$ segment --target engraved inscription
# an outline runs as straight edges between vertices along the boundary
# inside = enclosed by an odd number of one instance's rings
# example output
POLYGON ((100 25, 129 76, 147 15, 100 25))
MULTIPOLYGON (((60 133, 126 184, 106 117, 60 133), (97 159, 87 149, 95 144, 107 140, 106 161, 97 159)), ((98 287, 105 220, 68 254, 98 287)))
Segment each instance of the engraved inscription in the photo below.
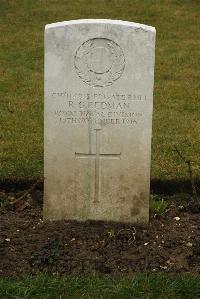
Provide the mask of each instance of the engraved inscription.
POLYGON ((101 173, 100 164, 100 160, 103 159, 120 159, 121 157, 121 153, 117 154, 100 153, 101 143, 100 137, 100 133, 101 129, 95 129, 96 133, 96 153, 75 153, 75 158, 84 158, 95 159, 95 186, 94 203, 98 203, 99 201, 101 188, 99 187, 101 186, 100 183, 101 178, 100 173, 101 173))
POLYGON ((53 99, 59 100, 59 104, 56 110, 54 110, 54 114, 58 121, 62 124, 70 124, 77 125, 86 124, 103 125, 116 125, 134 127, 143 120, 144 114, 141 109, 139 103, 143 105, 147 104, 148 100, 146 95, 138 94, 131 94, 127 93, 123 94, 118 92, 116 93, 75 93, 68 90, 62 90, 64 91, 55 92, 49 91, 49 96, 53 99))
POLYGON ((106 101, 124 101, 122 100, 137 101, 141 102, 143 101, 147 101, 147 97, 146 95, 136 94, 127 94, 115 93, 111 94, 105 93, 73 93, 66 90, 57 92, 52 92, 51 91, 50 96, 56 99, 59 98, 64 98, 68 100, 85 100, 89 101, 87 100, 95 101, 93 100, 106 101))
POLYGON ((76 125, 81 124, 107 125, 128 125, 135 126, 138 122, 142 120, 143 113, 137 110, 136 108, 132 107, 130 102, 123 101, 119 102, 90 102, 78 101, 80 102, 72 101, 66 101, 61 107, 54 110, 54 114, 60 123, 65 124, 72 124, 76 125))
POLYGON ((75 68, 78 75, 82 80, 84 82, 91 86, 96 87, 103 87, 111 85, 120 78, 124 70, 125 64, 125 60, 123 52, 119 45, 113 41, 109 39, 105 38, 93 38, 83 43, 77 50, 75 54, 74 61, 75 68))

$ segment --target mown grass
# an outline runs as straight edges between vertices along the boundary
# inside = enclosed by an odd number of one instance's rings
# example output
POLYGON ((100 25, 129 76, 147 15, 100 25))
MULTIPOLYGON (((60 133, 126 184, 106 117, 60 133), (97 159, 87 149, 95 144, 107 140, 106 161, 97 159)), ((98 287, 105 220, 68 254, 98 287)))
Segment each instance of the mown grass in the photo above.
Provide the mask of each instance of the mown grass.
POLYGON ((198 0, 148 0, 144 1, 134 0, 61 0, 39 0, 35 1, 25 0, 1 0, 0 4, 1 24, 1 31, 2 35, 0 55, 1 59, 1 77, 0 92, 1 96, 0 109, 1 137, 0 174, 2 179, 16 177, 35 178, 43 174, 43 32, 45 24, 65 20, 84 18, 106 18, 127 20, 155 26, 157 30, 154 106, 153 129, 152 158, 152 179, 157 178, 162 180, 171 179, 187 179, 188 175, 186 166, 172 149, 176 144, 185 156, 194 161, 194 176, 199 176, 200 168, 199 160, 200 152, 199 136, 200 132, 200 122, 199 118, 200 102, 198 97, 199 83, 199 59, 200 48, 198 24, 200 8, 198 0))
POLYGON ((187 298, 196 299, 200 299, 200 278, 197 276, 188 275, 170 276, 155 274, 149 275, 139 275, 131 279, 129 278, 117 279, 106 277, 73 277, 69 276, 63 277, 50 277, 45 275, 33 278, 32 276, 19 281, 10 279, 6 279, 0 280, 0 298, 5 299, 50 299, 87 298, 95 298, 117 299, 121 298, 126 299, 130 298, 153 299, 183 299, 187 298))

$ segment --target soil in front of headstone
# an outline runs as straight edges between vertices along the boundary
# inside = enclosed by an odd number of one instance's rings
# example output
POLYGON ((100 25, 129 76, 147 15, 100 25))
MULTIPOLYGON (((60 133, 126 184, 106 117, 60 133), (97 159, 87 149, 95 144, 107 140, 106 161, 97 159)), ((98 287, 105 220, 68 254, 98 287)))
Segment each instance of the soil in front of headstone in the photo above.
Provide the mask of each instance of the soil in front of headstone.
POLYGON ((162 271, 171 273, 184 272, 200 273, 200 215, 199 211, 188 211, 181 207, 173 200, 168 200, 168 205, 166 211, 160 216, 157 215, 151 216, 150 222, 148 226, 135 225, 119 223, 87 221, 87 222, 66 221, 43 222, 42 217, 42 206, 41 202, 33 204, 33 201, 19 201, 6 207, 4 204, 0 209, 0 277, 19 277, 29 275, 35 275, 41 273, 58 274, 62 275, 67 274, 77 275, 84 274, 88 274, 131 275, 140 272, 152 272, 162 271))

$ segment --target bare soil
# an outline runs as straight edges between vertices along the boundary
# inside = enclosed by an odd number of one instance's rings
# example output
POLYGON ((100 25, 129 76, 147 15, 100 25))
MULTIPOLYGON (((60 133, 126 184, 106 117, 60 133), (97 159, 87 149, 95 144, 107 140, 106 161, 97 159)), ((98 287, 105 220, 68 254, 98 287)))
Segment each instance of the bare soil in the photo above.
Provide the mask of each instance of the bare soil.
POLYGON ((33 188, 28 191, 21 191, 16 194, 1 191, 0 224, 0 277, 18 277, 42 273, 57 274, 71 274, 75 275, 88 274, 131 275, 140 272, 162 271, 171 273, 186 272, 200 273, 200 209, 189 209, 180 204, 180 200, 173 196, 167 199, 167 208, 163 215, 152 215, 148 226, 135 225, 119 223, 90 221, 84 222, 66 221, 42 222, 42 192, 38 189, 33 188))

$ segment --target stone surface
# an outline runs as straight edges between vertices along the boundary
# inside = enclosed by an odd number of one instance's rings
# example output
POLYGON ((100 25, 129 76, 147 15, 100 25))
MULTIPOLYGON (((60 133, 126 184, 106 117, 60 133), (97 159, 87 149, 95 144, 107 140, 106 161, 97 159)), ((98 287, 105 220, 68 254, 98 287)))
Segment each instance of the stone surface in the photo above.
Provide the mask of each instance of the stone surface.
POLYGON ((84 220, 89 219, 114 221, 147 223, 149 218, 149 193, 152 121, 154 66, 155 40, 155 28, 148 26, 130 22, 106 20, 79 20, 48 24, 45 29, 45 152, 44 156, 45 168, 45 190, 44 219, 71 219, 84 220))

